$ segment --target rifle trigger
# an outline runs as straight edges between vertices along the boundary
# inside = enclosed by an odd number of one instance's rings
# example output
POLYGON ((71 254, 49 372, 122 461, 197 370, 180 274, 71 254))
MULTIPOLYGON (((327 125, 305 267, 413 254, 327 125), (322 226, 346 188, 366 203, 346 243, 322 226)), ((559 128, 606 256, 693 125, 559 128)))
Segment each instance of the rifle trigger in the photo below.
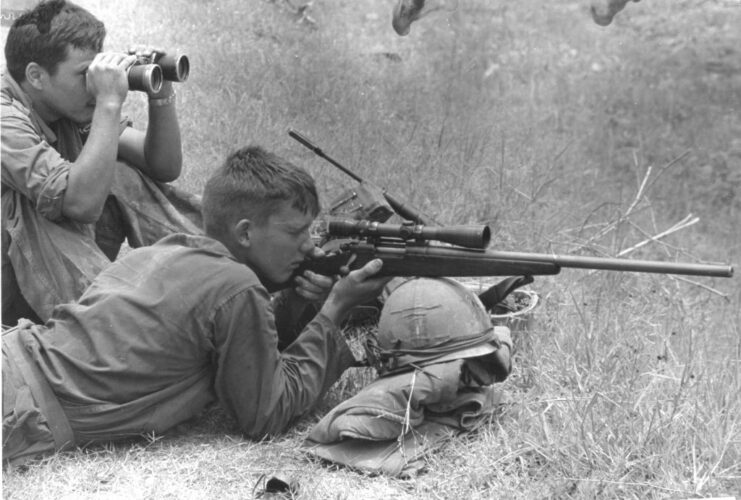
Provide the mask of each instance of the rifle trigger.
POLYGON ((346 268, 346 272, 344 272, 339 273, 343 276, 345 276, 350 273, 350 268, 351 264, 357 260, 357 254, 353 253, 352 253, 349 258, 347 262, 342 266, 341 265, 340 271, 345 270, 346 268))

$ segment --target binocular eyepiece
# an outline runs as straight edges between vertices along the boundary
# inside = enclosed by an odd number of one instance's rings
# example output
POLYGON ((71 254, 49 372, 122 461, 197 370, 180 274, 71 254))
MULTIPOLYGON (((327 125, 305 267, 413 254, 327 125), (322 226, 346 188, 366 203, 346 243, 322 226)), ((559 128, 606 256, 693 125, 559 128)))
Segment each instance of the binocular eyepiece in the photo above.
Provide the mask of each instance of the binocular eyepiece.
POLYGON ((160 91, 164 80, 178 82, 182 82, 186 81, 189 75, 189 61, 187 55, 164 55, 157 60, 156 63, 151 62, 151 58, 140 58, 129 68, 127 76, 130 90, 142 91, 150 93, 156 93, 160 91))

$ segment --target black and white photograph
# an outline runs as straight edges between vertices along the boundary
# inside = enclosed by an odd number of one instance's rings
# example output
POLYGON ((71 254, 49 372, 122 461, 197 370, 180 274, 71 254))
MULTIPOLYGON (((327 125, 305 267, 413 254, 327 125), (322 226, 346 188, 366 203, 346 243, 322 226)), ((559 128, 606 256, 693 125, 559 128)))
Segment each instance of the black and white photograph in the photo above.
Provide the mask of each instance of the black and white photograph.
POLYGON ((2 254, 2 498, 7 500, 394 499, 741 500, 741 237, 741 0, 3 0, 0 6, 0 131, 2 254))

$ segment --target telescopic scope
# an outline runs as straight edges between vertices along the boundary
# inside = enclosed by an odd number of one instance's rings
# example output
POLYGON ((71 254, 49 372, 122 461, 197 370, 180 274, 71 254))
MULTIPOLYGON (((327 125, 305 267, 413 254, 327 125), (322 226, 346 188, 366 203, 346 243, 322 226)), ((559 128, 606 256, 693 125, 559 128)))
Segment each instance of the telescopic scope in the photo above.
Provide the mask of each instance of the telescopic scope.
POLYGON ((481 249, 487 248, 490 242, 491 235, 489 227, 485 225, 475 226, 430 226, 406 224, 398 225, 367 221, 359 221, 345 220, 343 221, 328 221, 327 230, 330 236, 345 237, 392 237, 407 240, 415 240, 419 241, 434 240, 468 248, 481 249))

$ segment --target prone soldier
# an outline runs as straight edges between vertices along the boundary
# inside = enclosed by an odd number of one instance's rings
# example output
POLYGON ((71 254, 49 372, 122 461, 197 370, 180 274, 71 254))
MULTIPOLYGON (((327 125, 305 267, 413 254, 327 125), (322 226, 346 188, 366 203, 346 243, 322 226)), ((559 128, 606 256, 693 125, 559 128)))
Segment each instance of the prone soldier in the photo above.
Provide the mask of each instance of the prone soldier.
POLYGON ((3 335, 3 458, 15 464, 33 456, 88 443, 135 437, 149 432, 162 433, 197 414, 215 400, 235 419, 244 435, 257 439, 284 431, 297 416, 307 411, 342 374, 356 362, 339 328, 350 309, 377 296, 389 278, 373 278, 382 266, 377 259, 339 279, 307 273, 298 279, 297 286, 272 298, 264 284, 289 281, 302 260, 316 251, 309 229, 320 208, 313 179, 307 172, 257 146, 234 152, 211 176, 203 193, 204 235, 175 234, 126 254, 101 272, 77 302, 60 305, 45 326, 24 321, 3 335), (302 316, 303 308, 318 299, 324 299, 316 315, 304 326, 291 321, 302 316))

